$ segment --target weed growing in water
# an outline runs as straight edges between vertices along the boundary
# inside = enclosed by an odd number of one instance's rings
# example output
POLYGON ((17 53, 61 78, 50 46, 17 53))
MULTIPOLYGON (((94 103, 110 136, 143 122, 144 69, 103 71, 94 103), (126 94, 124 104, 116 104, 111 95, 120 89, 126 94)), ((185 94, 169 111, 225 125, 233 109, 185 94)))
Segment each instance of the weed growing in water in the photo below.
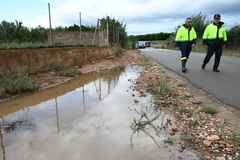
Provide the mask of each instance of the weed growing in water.
POLYGON ((154 130, 155 133, 158 137, 159 135, 159 134, 162 129, 166 129, 170 124, 171 126, 171 121, 169 118, 164 125, 163 120, 161 126, 156 126, 153 122, 157 120, 160 116, 162 112, 159 110, 154 109, 152 106, 148 106, 150 107, 142 107, 142 109, 140 112, 135 109, 135 112, 141 117, 138 119, 134 118, 132 123, 131 123, 130 127, 133 131, 133 132, 130 139, 131 143, 131 147, 133 148, 133 136, 135 133, 139 133, 140 131, 144 133, 154 141, 156 145, 160 148, 159 144, 157 142, 154 137, 150 134, 150 130, 154 130), (154 117, 153 115, 154 113, 154 117))

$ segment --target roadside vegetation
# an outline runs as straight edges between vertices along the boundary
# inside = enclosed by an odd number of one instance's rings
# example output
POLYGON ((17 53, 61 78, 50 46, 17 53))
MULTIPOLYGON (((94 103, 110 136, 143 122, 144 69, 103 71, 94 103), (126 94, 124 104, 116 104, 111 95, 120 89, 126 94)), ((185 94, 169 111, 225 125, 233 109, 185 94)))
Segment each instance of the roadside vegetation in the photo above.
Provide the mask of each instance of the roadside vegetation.
POLYGON ((199 111, 202 112, 213 115, 218 113, 220 111, 215 107, 209 106, 205 106, 199 111))
POLYGON ((18 94, 23 92, 32 91, 36 89, 37 89, 37 87, 35 81, 30 78, 28 74, 29 73, 20 73, 15 75, 9 70, 5 70, 1 72, 0 79, 0 98, 5 98, 9 96, 9 95, 13 95, 18 94))
MULTIPOLYGON (((8 69, 0 72, 0 98, 6 98, 15 95, 25 92, 28 92, 33 91, 38 89, 39 87, 36 82, 34 76, 27 73, 14 73, 10 70, 8 69)), ((66 67, 62 64, 59 62, 55 62, 51 68, 50 67, 49 72, 51 72, 58 76, 73 77, 75 77, 81 75, 81 73, 78 69, 71 66, 66 67)))
POLYGON ((76 66, 81 67, 83 63, 81 60, 77 59, 76 59, 73 65, 72 63, 72 66, 66 66, 63 64, 61 63, 63 62, 56 61, 53 63, 49 70, 59 76, 74 77, 79 76, 77 75, 81 75, 81 72, 77 69, 79 68, 74 68, 74 66, 76 66))

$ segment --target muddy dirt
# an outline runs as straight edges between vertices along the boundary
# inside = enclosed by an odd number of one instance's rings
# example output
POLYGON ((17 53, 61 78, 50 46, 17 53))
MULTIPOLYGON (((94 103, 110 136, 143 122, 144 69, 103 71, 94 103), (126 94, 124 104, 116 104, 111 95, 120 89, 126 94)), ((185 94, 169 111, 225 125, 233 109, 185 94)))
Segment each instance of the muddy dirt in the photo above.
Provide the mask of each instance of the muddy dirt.
MULTIPOLYGON (((153 66, 145 69, 144 74, 141 74, 141 78, 139 80, 140 85, 140 89, 145 90, 148 84, 156 74, 153 75, 151 72, 154 71, 159 72, 160 76, 170 77, 170 82, 177 90, 179 95, 184 95, 189 98, 178 102, 179 106, 187 106, 195 110, 198 110, 205 105, 215 106, 218 107, 220 112, 215 116, 202 114, 200 118, 202 122, 208 123, 208 125, 204 124, 199 125, 196 130, 190 127, 186 127, 186 123, 193 118, 188 115, 183 115, 176 107, 174 108, 169 107, 169 109, 175 116, 179 121, 177 131, 184 135, 182 136, 187 136, 189 141, 192 141, 188 145, 183 147, 183 145, 179 144, 179 152, 182 152, 186 148, 199 152, 203 154, 203 159, 222 158, 227 158, 238 159, 240 151, 240 146, 236 146, 233 150, 232 144, 229 143, 223 140, 223 135, 225 136, 227 131, 230 135, 234 132, 240 132, 240 116, 239 112, 228 106, 222 104, 209 95, 191 85, 184 79, 178 75, 174 73, 169 71, 162 66, 156 64, 153 66), (211 140, 210 138, 213 136, 217 137, 217 139, 211 140), (222 141, 218 140, 219 137, 222 141), (219 124, 220 126, 215 125, 219 124)), ((102 70, 129 65, 142 65, 143 63, 141 54, 139 50, 127 50, 119 57, 109 57, 108 59, 98 62, 82 66, 82 68, 79 68, 82 74, 87 74, 93 72, 101 72, 102 70)), ((36 80, 40 90, 55 86, 65 82, 75 77, 62 77, 58 76, 53 71, 48 73, 42 73, 35 76, 36 80)))
MULTIPOLYGON (((96 62, 94 61, 88 64, 82 66, 79 70, 82 74, 86 74, 94 72, 100 72, 103 70, 110 69, 116 67, 121 67, 127 65, 137 65, 142 64, 142 61, 140 59, 141 55, 138 50, 127 50, 129 51, 125 51, 121 57, 117 57, 111 56, 107 58, 109 59, 104 59, 100 61, 96 62)), ((40 90, 55 86, 56 85, 63 83, 75 77, 69 77, 57 76, 56 73, 52 72, 47 72, 49 73, 41 73, 34 77, 36 80, 40 90)))

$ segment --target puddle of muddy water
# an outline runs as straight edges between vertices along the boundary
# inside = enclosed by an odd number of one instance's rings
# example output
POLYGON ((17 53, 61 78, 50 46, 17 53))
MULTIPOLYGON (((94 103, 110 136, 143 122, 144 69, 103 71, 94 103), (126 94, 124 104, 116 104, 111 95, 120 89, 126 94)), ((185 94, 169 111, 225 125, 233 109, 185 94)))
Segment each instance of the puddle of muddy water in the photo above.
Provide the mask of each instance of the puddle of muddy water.
POLYGON ((174 142, 174 136, 169 136, 168 132, 168 128, 162 129, 168 119, 174 119, 168 114, 155 110, 150 95, 142 97, 137 90, 133 90, 135 81, 139 75, 140 67, 127 67, 123 70, 113 70, 99 74, 85 75, 67 82, 59 86, 17 97, 17 98, 0 104, 0 118, 1 130, 0 135, 1 147, 0 145, 1 155, 0 160, 41 160, 45 159, 58 160, 133 160, 178 159, 181 157, 184 159, 198 159, 194 153, 186 150, 182 153, 178 152, 176 145, 168 145, 164 144, 164 140, 171 138, 174 142), (146 125, 147 118, 152 119, 159 115, 157 119, 146 125))

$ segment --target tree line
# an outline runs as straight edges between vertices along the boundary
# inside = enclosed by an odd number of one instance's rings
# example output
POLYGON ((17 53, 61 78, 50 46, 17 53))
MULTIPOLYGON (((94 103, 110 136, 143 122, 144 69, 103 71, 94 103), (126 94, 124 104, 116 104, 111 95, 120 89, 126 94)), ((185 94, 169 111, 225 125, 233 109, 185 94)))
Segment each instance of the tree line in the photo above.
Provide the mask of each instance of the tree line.
MULTIPOLYGON (((24 26, 22 22, 14 21, 16 22, 8 22, 4 20, 0 24, 0 44, 10 44, 15 43, 13 44, 19 45, 23 43, 40 43, 38 44, 44 43, 48 44, 48 34, 50 30, 49 28, 45 28, 39 25, 40 26, 29 28, 24 26)), ((108 16, 105 17, 99 20, 100 23, 96 26, 81 25, 74 24, 70 26, 66 27, 60 26, 53 28, 52 27, 52 31, 81 31, 93 31, 100 30, 106 32, 107 28, 106 29, 107 26, 109 31, 108 33, 110 44, 120 43, 123 48, 125 48, 127 43, 127 41, 126 24, 108 16)))
MULTIPOLYGON (((0 27, 0 43, 9 43, 7 44, 14 43, 20 44, 23 43, 46 43, 48 39, 48 34, 50 30, 49 28, 45 28, 39 25, 40 26, 29 28, 24 26, 22 22, 15 21, 15 23, 13 22, 8 22, 4 20, 4 21, 1 22, 0 27)), ((52 29, 54 31, 79 31, 80 27, 79 25, 74 24, 71 26, 67 27, 59 26, 52 29)), ((94 26, 86 26, 82 25, 81 28, 82 31, 94 31, 96 27, 94 26)))
POLYGON ((24 26, 22 22, 15 21, 15 23, 13 22, 8 22, 4 20, 4 21, 1 22, 0 27, 0 42, 1 44, 6 43, 10 44, 11 43, 16 43, 33 42, 31 43, 40 42, 45 42, 47 39, 47 35, 48 29, 46 29, 40 26, 33 28, 28 28, 24 26))

